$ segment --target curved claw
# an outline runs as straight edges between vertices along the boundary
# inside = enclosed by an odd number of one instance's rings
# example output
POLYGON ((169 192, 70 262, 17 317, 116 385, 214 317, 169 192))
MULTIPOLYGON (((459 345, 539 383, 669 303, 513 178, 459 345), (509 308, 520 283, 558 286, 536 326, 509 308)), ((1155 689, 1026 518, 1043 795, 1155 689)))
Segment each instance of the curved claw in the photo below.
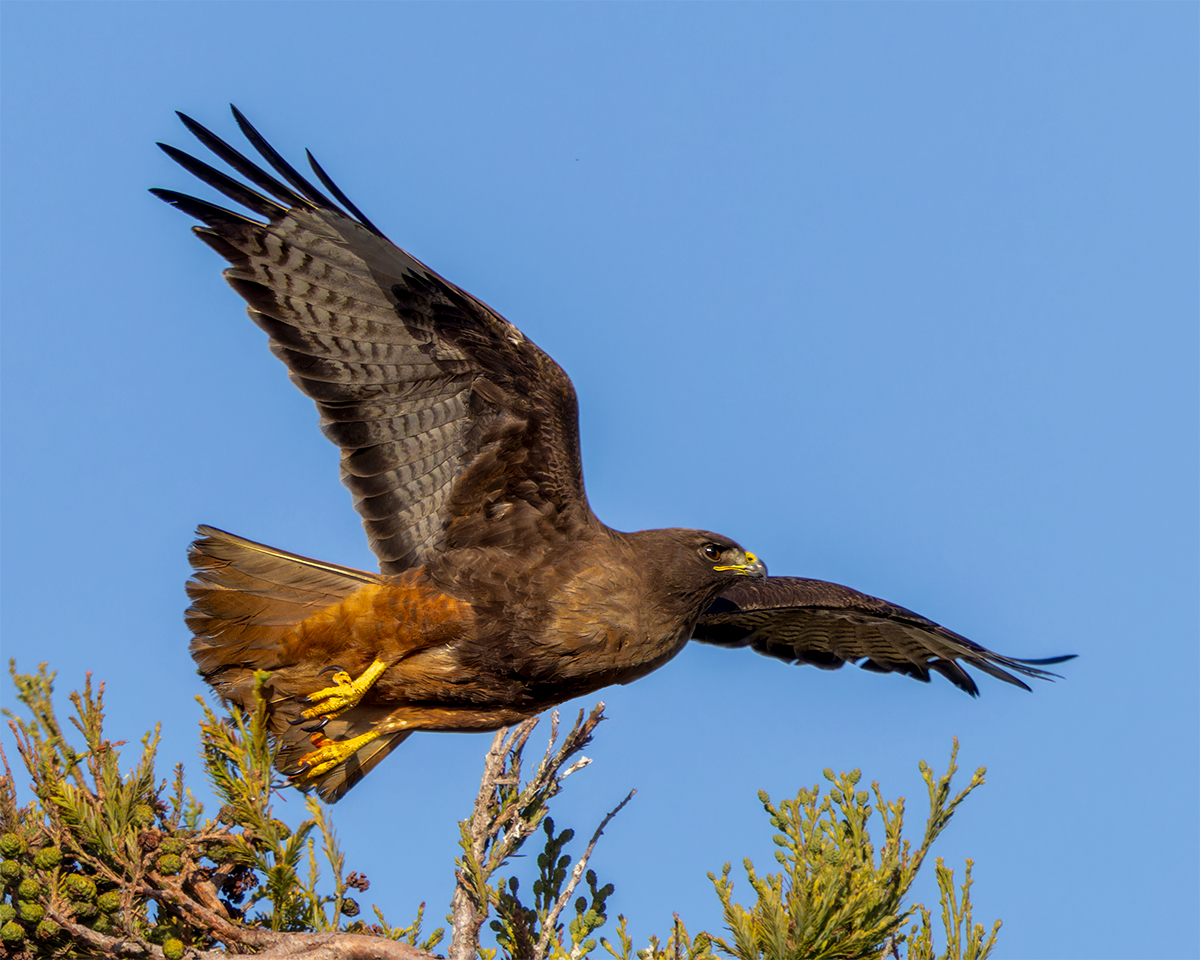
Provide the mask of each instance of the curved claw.
POLYGON ((315 723, 309 723, 313 718, 302 715, 288 721, 290 726, 298 726, 308 723, 311 725, 301 727, 302 731, 308 733, 319 732, 329 722, 330 716, 322 716, 315 723))
POLYGON ((306 780, 318 777, 328 772, 351 757, 358 749, 378 738, 380 734, 376 731, 370 731, 363 735, 342 741, 334 741, 319 735, 313 735, 314 750, 300 759, 295 773, 291 775, 293 779, 306 780))
POLYGON ((303 721, 311 721, 321 717, 332 717, 337 716, 355 707, 366 693, 387 668, 387 664, 377 659, 356 679, 352 678, 348 672, 335 667, 327 667, 322 673, 332 669, 339 669, 332 679, 333 685, 314 692, 308 695, 307 700, 315 705, 302 711, 300 716, 303 721))

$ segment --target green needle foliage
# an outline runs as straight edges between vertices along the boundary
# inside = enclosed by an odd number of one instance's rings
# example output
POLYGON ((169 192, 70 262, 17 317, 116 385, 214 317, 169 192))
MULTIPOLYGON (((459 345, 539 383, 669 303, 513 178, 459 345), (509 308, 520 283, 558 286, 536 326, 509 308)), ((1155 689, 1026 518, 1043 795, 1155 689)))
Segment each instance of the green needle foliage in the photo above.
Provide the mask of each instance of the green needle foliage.
MULTIPOLYGON (((0 786, 0 957, 215 958, 235 953, 323 957, 431 958, 445 931, 422 935, 423 903, 409 927, 390 927, 377 906, 368 924, 355 897, 369 888, 365 876, 345 872, 345 859, 326 808, 310 797, 306 818, 294 831, 272 814, 272 796, 285 784, 275 775, 264 700, 251 715, 220 717, 202 703, 201 741, 204 770, 222 806, 212 819, 187 788, 180 764, 169 783, 155 776, 158 729, 146 735, 133 768, 121 773, 121 745, 104 738, 103 687, 72 693, 70 722, 83 747, 72 748, 50 702, 54 677, 43 664, 35 675, 10 672, 28 719, 6 713, 33 790, 34 800, 20 807, 6 756, 0 786)), ((744 860, 751 900, 737 902, 729 863, 712 879, 727 928, 719 935, 689 931, 677 915, 666 938, 636 949, 623 915, 608 924, 614 884, 601 882, 587 864, 598 839, 632 792, 603 820, 579 855, 568 853, 576 831, 557 828, 548 808, 567 778, 591 762, 580 755, 603 717, 601 704, 558 739, 558 716, 552 713, 550 745, 525 776, 523 753, 537 719, 496 734, 472 813, 460 823, 462 855, 454 862, 457 883, 450 915, 452 960, 573 960, 609 956, 621 960, 714 960, 718 955, 753 960, 983 960, 994 950, 999 921, 988 931, 973 919, 971 860, 961 886, 939 858, 935 865, 945 950, 936 951, 932 911, 906 899, 928 852, 965 798, 985 781, 980 768, 964 789, 953 793, 957 740, 944 776, 920 764, 929 795, 929 816, 917 847, 902 836, 905 800, 887 801, 877 784, 859 790, 860 772, 825 773, 826 792, 815 786, 775 805, 764 791, 759 794, 774 835, 779 872, 762 874, 744 860), (538 833, 542 850, 525 864, 537 873, 526 881, 499 872, 538 833), (495 947, 481 947, 480 933, 488 919, 495 947)))
POLYGON ((323 807, 310 798, 307 818, 295 832, 272 814, 271 796, 285 784, 274 775, 262 700, 254 715, 220 719, 205 706, 201 734, 205 771, 223 805, 211 820, 184 784, 182 765, 176 766, 171 786, 155 777, 158 730, 142 738, 142 754, 130 773, 120 773, 121 745, 104 738, 103 685, 94 692, 89 675, 83 693, 71 693, 71 724, 82 737, 85 750, 78 752, 68 744, 51 702, 54 674, 43 663, 36 674, 19 674, 9 663, 18 696, 31 718, 8 717, 36 799, 20 807, 6 756, 0 790, 1 907, 0 954, 15 957, 178 957, 201 954, 222 945, 234 952, 270 948, 290 933, 336 936, 371 935, 431 950, 443 933, 421 939, 421 912, 410 927, 391 928, 376 910, 378 923, 366 925, 350 892, 367 890, 368 880, 356 873, 344 877, 344 858, 323 807), (332 892, 322 893, 315 837, 333 877, 332 892))

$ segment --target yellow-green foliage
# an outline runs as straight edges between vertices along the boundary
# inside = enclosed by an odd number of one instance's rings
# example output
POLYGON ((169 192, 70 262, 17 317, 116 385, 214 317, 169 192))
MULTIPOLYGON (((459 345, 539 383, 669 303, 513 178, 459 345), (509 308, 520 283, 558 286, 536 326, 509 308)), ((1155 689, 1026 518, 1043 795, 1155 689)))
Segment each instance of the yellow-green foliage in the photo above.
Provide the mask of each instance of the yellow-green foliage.
MULTIPOLYGON (((262 703, 254 715, 220 719, 205 706, 201 732, 205 771, 223 805, 211 820, 184 785, 182 766, 177 766, 171 787, 153 771, 159 731, 143 737, 141 756, 130 773, 120 773, 120 749, 103 734, 103 686, 94 692, 89 675, 83 693, 71 693, 71 724, 84 739, 81 753, 68 744, 50 701, 54 676, 43 664, 35 675, 10 672, 30 719, 10 717, 22 761, 33 780, 34 801, 19 807, 6 757, 0 787, 0 897, 3 949, 10 957, 98 956, 159 955, 180 957, 188 949, 254 945, 257 930, 368 933, 415 944, 420 940, 420 918, 408 928, 391 928, 376 911, 378 923, 343 922, 360 911, 348 892, 367 889, 367 880, 357 874, 344 877, 344 858, 323 807, 309 799, 308 818, 294 831, 272 815, 271 795, 285 784, 274 775, 262 703), (323 858, 332 871, 332 893, 320 893, 321 873, 315 846, 319 836, 323 858)), ((422 944, 429 950, 442 935, 437 931, 422 944)))
MULTIPOLYGON (((294 831, 273 815, 271 797, 284 785, 275 774, 263 700, 253 714, 222 718, 203 706, 201 741, 205 772, 222 804, 216 818, 206 818, 177 765, 170 787, 154 775, 158 730, 143 737, 141 755, 129 773, 121 774, 119 746, 103 737, 103 686, 71 694, 71 723, 84 742, 80 752, 68 744, 51 705, 53 675, 43 665, 35 675, 12 673, 19 699, 31 716, 10 723, 36 796, 19 807, 6 757, 0 785, 0 957, 136 956, 179 958, 204 949, 241 953, 280 947, 288 936, 372 935, 431 951, 444 934, 421 935, 424 903, 410 927, 390 928, 377 906, 368 925, 352 892, 366 892, 368 881, 356 872, 345 876, 345 860, 326 809, 309 798, 306 818, 294 831), (322 893, 322 861, 330 871, 332 891, 322 893)), ((957 741, 946 774, 939 777, 921 762, 931 806, 923 837, 915 848, 902 835, 904 800, 886 801, 877 783, 860 790, 860 772, 826 773, 826 792, 815 786, 776 806, 763 791, 759 794, 774 834, 779 872, 762 874, 746 859, 749 900, 738 902, 729 864, 713 880, 728 929, 691 935, 677 915, 668 937, 636 950, 622 915, 602 938, 615 888, 586 867, 597 840, 632 794, 605 818, 580 855, 566 853, 575 831, 556 828, 548 807, 567 777, 590 762, 580 756, 602 718, 602 704, 558 740, 557 715, 552 715, 550 746, 526 780, 522 773, 523 750, 537 720, 496 735, 472 815, 460 822, 462 854, 457 860, 451 956, 533 960, 611 955, 618 960, 710 960, 720 954, 747 960, 902 960, 956 960, 984 960, 993 949, 1000 921, 988 932, 973 920, 970 859, 960 888, 940 859, 935 862, 946 948, 936 952, 931 911, 906 899, 930 847, 964 799, 983 782, 983 768, 953 796, 957 741), (540 828, 544 840, 529 887, 497 873, 540 828), (478 934, 489 916, 496 947, 481 947, 478 934)))
MULTIPOLYGON (((715 938, 716 947, 743 960, 850 960, 879 957, 896 950, 906 939, 901 927, 919 909, 922 921, 911 931, 910 959, 933 957, 928 910, 903 904, 930 847, 964 799, 985 780, 982 767, 963 790, 950 798, 958 746, 955 740, 947 773, 938 779, 924 762, 919 765, 929 793, 930 812, 922 842, 914 851, 902 834, 904 799, 889 803, 874 782, 870 791, 859 788, 860 770, 835 775, 831 769, 823 771, 830 788, 824 797, 816 784, 776 807, 765 792, 758 793, 775 833, 776 859, 783 868, 779 873, 760 875, 748 858, 743 864, 756 901, 748 907, 736 902, 728 863, 719 878, 711 874, 733 942, 715 938), (877 852, 867 825, 877 811, 882 825, 883 843, 877 852)), ((971 924, 969 861, 961 905, 953 897, 952 874, 938 861, 950 960, 980 960, 990 954, 1000 922, 985 941, 983 926, 971 924), (960 933, 964 921, 968 930, 965 943, 960 933)))

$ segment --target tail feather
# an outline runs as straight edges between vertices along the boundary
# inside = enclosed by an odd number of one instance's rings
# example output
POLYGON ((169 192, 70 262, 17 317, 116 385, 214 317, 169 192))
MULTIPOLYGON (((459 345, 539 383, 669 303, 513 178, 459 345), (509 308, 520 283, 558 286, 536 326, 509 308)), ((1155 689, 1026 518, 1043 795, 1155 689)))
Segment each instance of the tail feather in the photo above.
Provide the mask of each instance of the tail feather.
POLYGON ((384 735, 359 749, 354 755, 325 774, 316 782, 315 788, 323 800, 329 803, 334 803, 359 782, 397 747, 407 739, 413 731, 403 731, 392 734, 384 735))
POLYGON ((195 607, 201 608, 209 619, 232 622, 250 622, 262 626, 292 626, 312 613, 330 604, 322 604, 314 608, 314 604, 277 597, 250 594, 231 586, 228 582, 219 585, 197 581, 201 586, 192 598, 195 607))
MULTIPOLYGON (((400 730, 382 735, 361 747, 349 757, 327 772, 301 784, 305 789, 314 788, 325 802, 335 802, 361 780, 410 735, 413 730, 400 730)), ((320 731, 324 736, 336 741, 348 740, 386 725, 392 711, 388 707, 360 705, 346 713, 329 721, 320 731)), ((314 749, 311 735, 303 726, 285 723, 276 728, 279 741, 277 765, 281 772, 290 775, 299 774, 301 759, 314 749)), ((284 710, 280 719, 290 711, 284 710)))
POLYGON ((202 674, 220 695, 247 710, 254 709, 257 669, 274 671, 262 690, 270 705, 269 729, 278 747, 276 765, 282 773, 295 776, 303 789, 314 788, 329 803, 341 797, 412 733, 411 729, 388 730, 392 707, 362 704, 326 722, 320 733, 332 740, 345 741, 372 731, 386 731, 322 775, 304 779, 300 761, 314 750, 312 723, 302 722, 301 711, 310 705, 306 696, 321 686, 320 663, 282 663, 283 640, 297 624, 336 604, 366 585, 381 582, 379 575, 301 557, 203 525, 189 551, 189 560, 195 572, 186 589, 192 603, 184 618, 194 635, 190 650, 202 674))
POLYGON ((190 649, 206 680, 225 669, 269 669, 276 665, 271 654, 290 629, 315 613, 336 603, 366 584, 380 581, 376 574, 301 557, 203 525, 197 531, 202 536, 191 545, 188 558, 196 573, 186 588, 192 603, 184 618, 195 636, 190 649))
POLYGON ((321 594, 328 593, 317 585, 299 583, 300 576, 295 577, 291 583, 266 579, 230 565, 229 561, 215 561, 209 556, 194 554, 192 562, 196 572, 194 576, 197 583, 203 585, 216 585, 250 595, 303 603, 311 602, 314 592, 321 594))
POLYGON ((189 560, 198 571, 217 570, 233 564, 237 572, 298 591, 317 594, 332 593, 336 596, 344 595, 346 582, 355 581, 357 586, 379 581, 378 574, 316 560, 287 552, 202 524, 196 531, 202 538, 193 542, 189 551, 189 560))

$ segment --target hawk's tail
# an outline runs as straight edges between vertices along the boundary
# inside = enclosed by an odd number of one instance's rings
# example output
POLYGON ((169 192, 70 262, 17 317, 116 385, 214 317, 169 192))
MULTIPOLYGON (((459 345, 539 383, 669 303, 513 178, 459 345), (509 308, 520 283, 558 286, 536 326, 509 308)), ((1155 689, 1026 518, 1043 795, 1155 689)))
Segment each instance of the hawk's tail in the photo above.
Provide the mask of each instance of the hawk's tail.
MULTIPOLYGON (((194 636, 190 649, 202 675, 222 697, 250 712, 255 708, 255 671, 275 671, 260 691, 271 704, 270 729, 278 743, 277 766, 286 775, 300 774, 302 757, 314 750, 313 731, 304 726, 299 712, 306 706, 305 695, 331 681, 315 674, 320 665, 286 663, 281 660, 285 638, 298 623, 336 604, 364 586, 381 581, 377 575, 295 555, 203 525, 189 551, 189 560, 195 572, 186 589, 192 604, 184 617, 194 636)), ((304 780, 302 786, 315 788, 329 803, 338 799, 398 746, 412 731, 383 733, 322 774, 304 780)), ((334 740, 347 740, 380 728, 390 710, 361 704, 326 723, 319 734, 334 740)))
POLYGON ((273 669, 280 665, 276 660, 282 640, 296 624, 342 600, 366 584, 379 583, 379 575, 298 556, 203 525, 197 531, 201 536, 189 548, 189 560, 196 573, 186 586, 192 604, 184 617, 194 636, 190 650, 201 672, 215 687, 222 682, 218 674, 230 669, 251 673, 256 669, 273 669))

